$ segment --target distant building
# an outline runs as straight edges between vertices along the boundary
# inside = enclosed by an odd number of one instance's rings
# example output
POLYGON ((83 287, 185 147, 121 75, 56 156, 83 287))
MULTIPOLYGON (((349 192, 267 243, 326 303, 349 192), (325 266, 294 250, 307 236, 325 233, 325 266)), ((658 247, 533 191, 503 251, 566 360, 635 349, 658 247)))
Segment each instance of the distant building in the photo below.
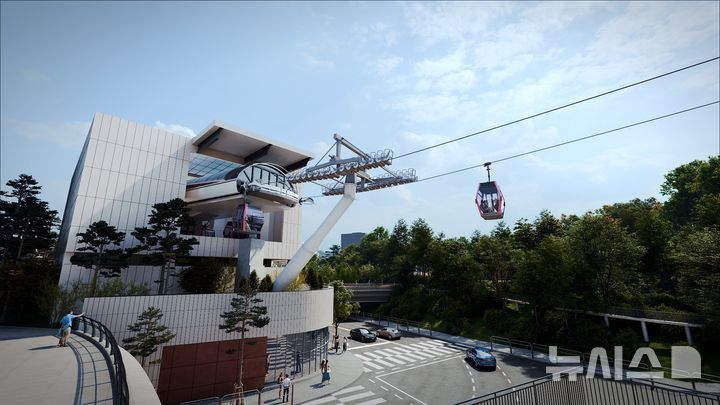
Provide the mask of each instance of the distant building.
POLYGON ((358 245, 361 243, 362 239, 366 234, 361 232, 354 232, 356 233, 342 234, 341 237, 341 249, 344 249, 351 245, 358 245))

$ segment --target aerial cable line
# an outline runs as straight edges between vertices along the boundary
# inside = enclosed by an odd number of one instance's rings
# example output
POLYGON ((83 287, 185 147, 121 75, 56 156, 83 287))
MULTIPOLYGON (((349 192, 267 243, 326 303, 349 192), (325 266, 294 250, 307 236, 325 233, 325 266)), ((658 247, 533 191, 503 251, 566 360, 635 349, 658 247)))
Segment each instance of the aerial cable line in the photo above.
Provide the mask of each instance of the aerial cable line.
POLYGON ((720 56, 718 56, 662 74, 640 81, 636 82, 611 90, 592 96, 557 107, 547 110, 509 122, 466 135, 413 151, 394 157, 394 160, 438 147, 478 135, 492 131, 521 122, 585 102, 617 92, 642 84, 692 68, 720 59, 720 56))
POLYGON ((440 174, 417 180, 416 183, 441 177, 485 166, 489 164, 501 162, 546 150, 566 145, 615 132, 637 126, 656 121, 666 118, 714 105, 719 104, 720 100, 708 103, 667 114, 615 128, 601 132, 552 145, 513 155, 498 159, 488 162, 448 172, 440 174))

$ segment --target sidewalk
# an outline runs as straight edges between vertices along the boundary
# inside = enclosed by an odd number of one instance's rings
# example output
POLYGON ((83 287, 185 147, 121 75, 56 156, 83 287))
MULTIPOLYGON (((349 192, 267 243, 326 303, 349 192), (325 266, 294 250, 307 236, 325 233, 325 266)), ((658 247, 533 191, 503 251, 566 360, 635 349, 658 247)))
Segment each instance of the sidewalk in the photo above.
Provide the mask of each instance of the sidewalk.
POLYGON ((72 334, 68 338, 68 347, 57 348, 58 339, 53 336, 58 329, 8 327, 0 327, 0 362, 3 366, 0 370, 0 397, 4 403, 13 404, 31 403, 36 404, 68 404, 79 403, 112 404, 112 388, 109 383, 110 377, 106 361, 99 349, 83 338, 72 334))

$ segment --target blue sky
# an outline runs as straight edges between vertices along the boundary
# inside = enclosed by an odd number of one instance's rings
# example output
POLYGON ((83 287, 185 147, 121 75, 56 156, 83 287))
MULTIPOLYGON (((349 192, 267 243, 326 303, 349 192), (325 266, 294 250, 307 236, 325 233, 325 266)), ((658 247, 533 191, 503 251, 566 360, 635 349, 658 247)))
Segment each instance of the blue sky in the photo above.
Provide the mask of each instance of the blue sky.
MULTIPOLYGON (((551 3, 509 2, 398 3, 261 2, 51 2, 1 2, 0 179, 4 183, 22 173, 33 174, 43 186, 43 196, 58 212, 63 210, 71 176, 94 111, 189 134, 200 131, 213 120, 220 120, 322 155, 337 132, 367 151, 391 148, 398 155, 720 55, 719 2, 551 3)), ((501 185, 507 200, 506 220, 511 226, 520 218, 533 219, 544 208, 555 214, 581 214, 605 204, 658 196, 664 174, 678 165, 720 153, 719 107, 715 106, 576 144, 493 165, 493 176, 501 185)), ((493 132, 396 160, 392 168, 412 167, 423 178, 680 110, 720 99, 718 61, 682 73, 493 132)), ((380 225, 391 228, 397 220, 424 218, 434 230, 452 237, 490 231, 497 223, 480 219, 473 202, 477 182, 486 177, 484 171, 477 169, 430 181, 361 194, 323 244, 325 248, 340 241, 339 233, 371 230, 380 225)), ((303 235, 311 234, 338 198, 318 198, 315 205, 303 207, 303 235)), ((307 185, 305 195, 320 194, 320 187, 307 185)))

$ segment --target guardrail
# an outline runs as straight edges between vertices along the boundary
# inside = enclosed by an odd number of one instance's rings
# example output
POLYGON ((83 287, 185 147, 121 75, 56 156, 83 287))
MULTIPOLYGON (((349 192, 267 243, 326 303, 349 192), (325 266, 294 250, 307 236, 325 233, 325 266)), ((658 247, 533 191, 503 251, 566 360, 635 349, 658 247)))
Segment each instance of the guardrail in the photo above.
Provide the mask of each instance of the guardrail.
POLYGON ((700 392, 681 387, 654 381, 627 379, 621 380, 579 377, 573 380, 566 374, 554 380, 552 375, 547 376, 489 394, 457 403, 455 405, 496 405, 515 404, 542 405, 551 403, 555 405, 574 405, 578 404, 595 405, 678 405, 683 404, 716 405, 720 403, 720 394, 700 392))
MULTIPOLYGON (((705 317, 698 314, 682 312, 671 312, 651 310, 614 307, 609 307, 606 312, 612 315, 619 315, 640 318, 655 319, 667 321, 691 323, 694 324, 703 324, 705 321, 705 317)), ((599 313, 603 311, 595 311, 599 313)))
MULTIPOLYGON (((227 394, 221 397, 211 397, 183 402, 178 405, 260 405, 267 402, 272 402, 277 399, 279 400, 280 396, 276 397, 275 394, 279 388, 282 391, 281 385, 272 385, 259 389, 248 390, 241 393, 233 393, 227 394), (263 397, 267 392, 270 399, 263 401, 263 397)), ((287 404, 294 405, 294 383, 290 386, 287 404)))
POLYGON ((419 334, 426 333, 432 337, 434 331, 429 328, 430 324, 426 322, 420 322, 388 316, 383 316, 373 313, 361 312, 360 315, 364 317, 369 318, 375 323, 382 325, 389 326, 394 323, 398 330, 405 330, 409 332, 413 332, 413 328, 415 329, 415 333, 419 334))
POLYGON ((112 359, 111 377, 113 386, 113 405, 129 405, 129 390, 127 380, 126 372, 119 347, 114 337, 107 327, 101 323, 87 316, 76 318, 79 327, 75 330, 76 334, 80 332, 91 337, 101 344, 105 349, 109 349, 109 353, 112 359))

